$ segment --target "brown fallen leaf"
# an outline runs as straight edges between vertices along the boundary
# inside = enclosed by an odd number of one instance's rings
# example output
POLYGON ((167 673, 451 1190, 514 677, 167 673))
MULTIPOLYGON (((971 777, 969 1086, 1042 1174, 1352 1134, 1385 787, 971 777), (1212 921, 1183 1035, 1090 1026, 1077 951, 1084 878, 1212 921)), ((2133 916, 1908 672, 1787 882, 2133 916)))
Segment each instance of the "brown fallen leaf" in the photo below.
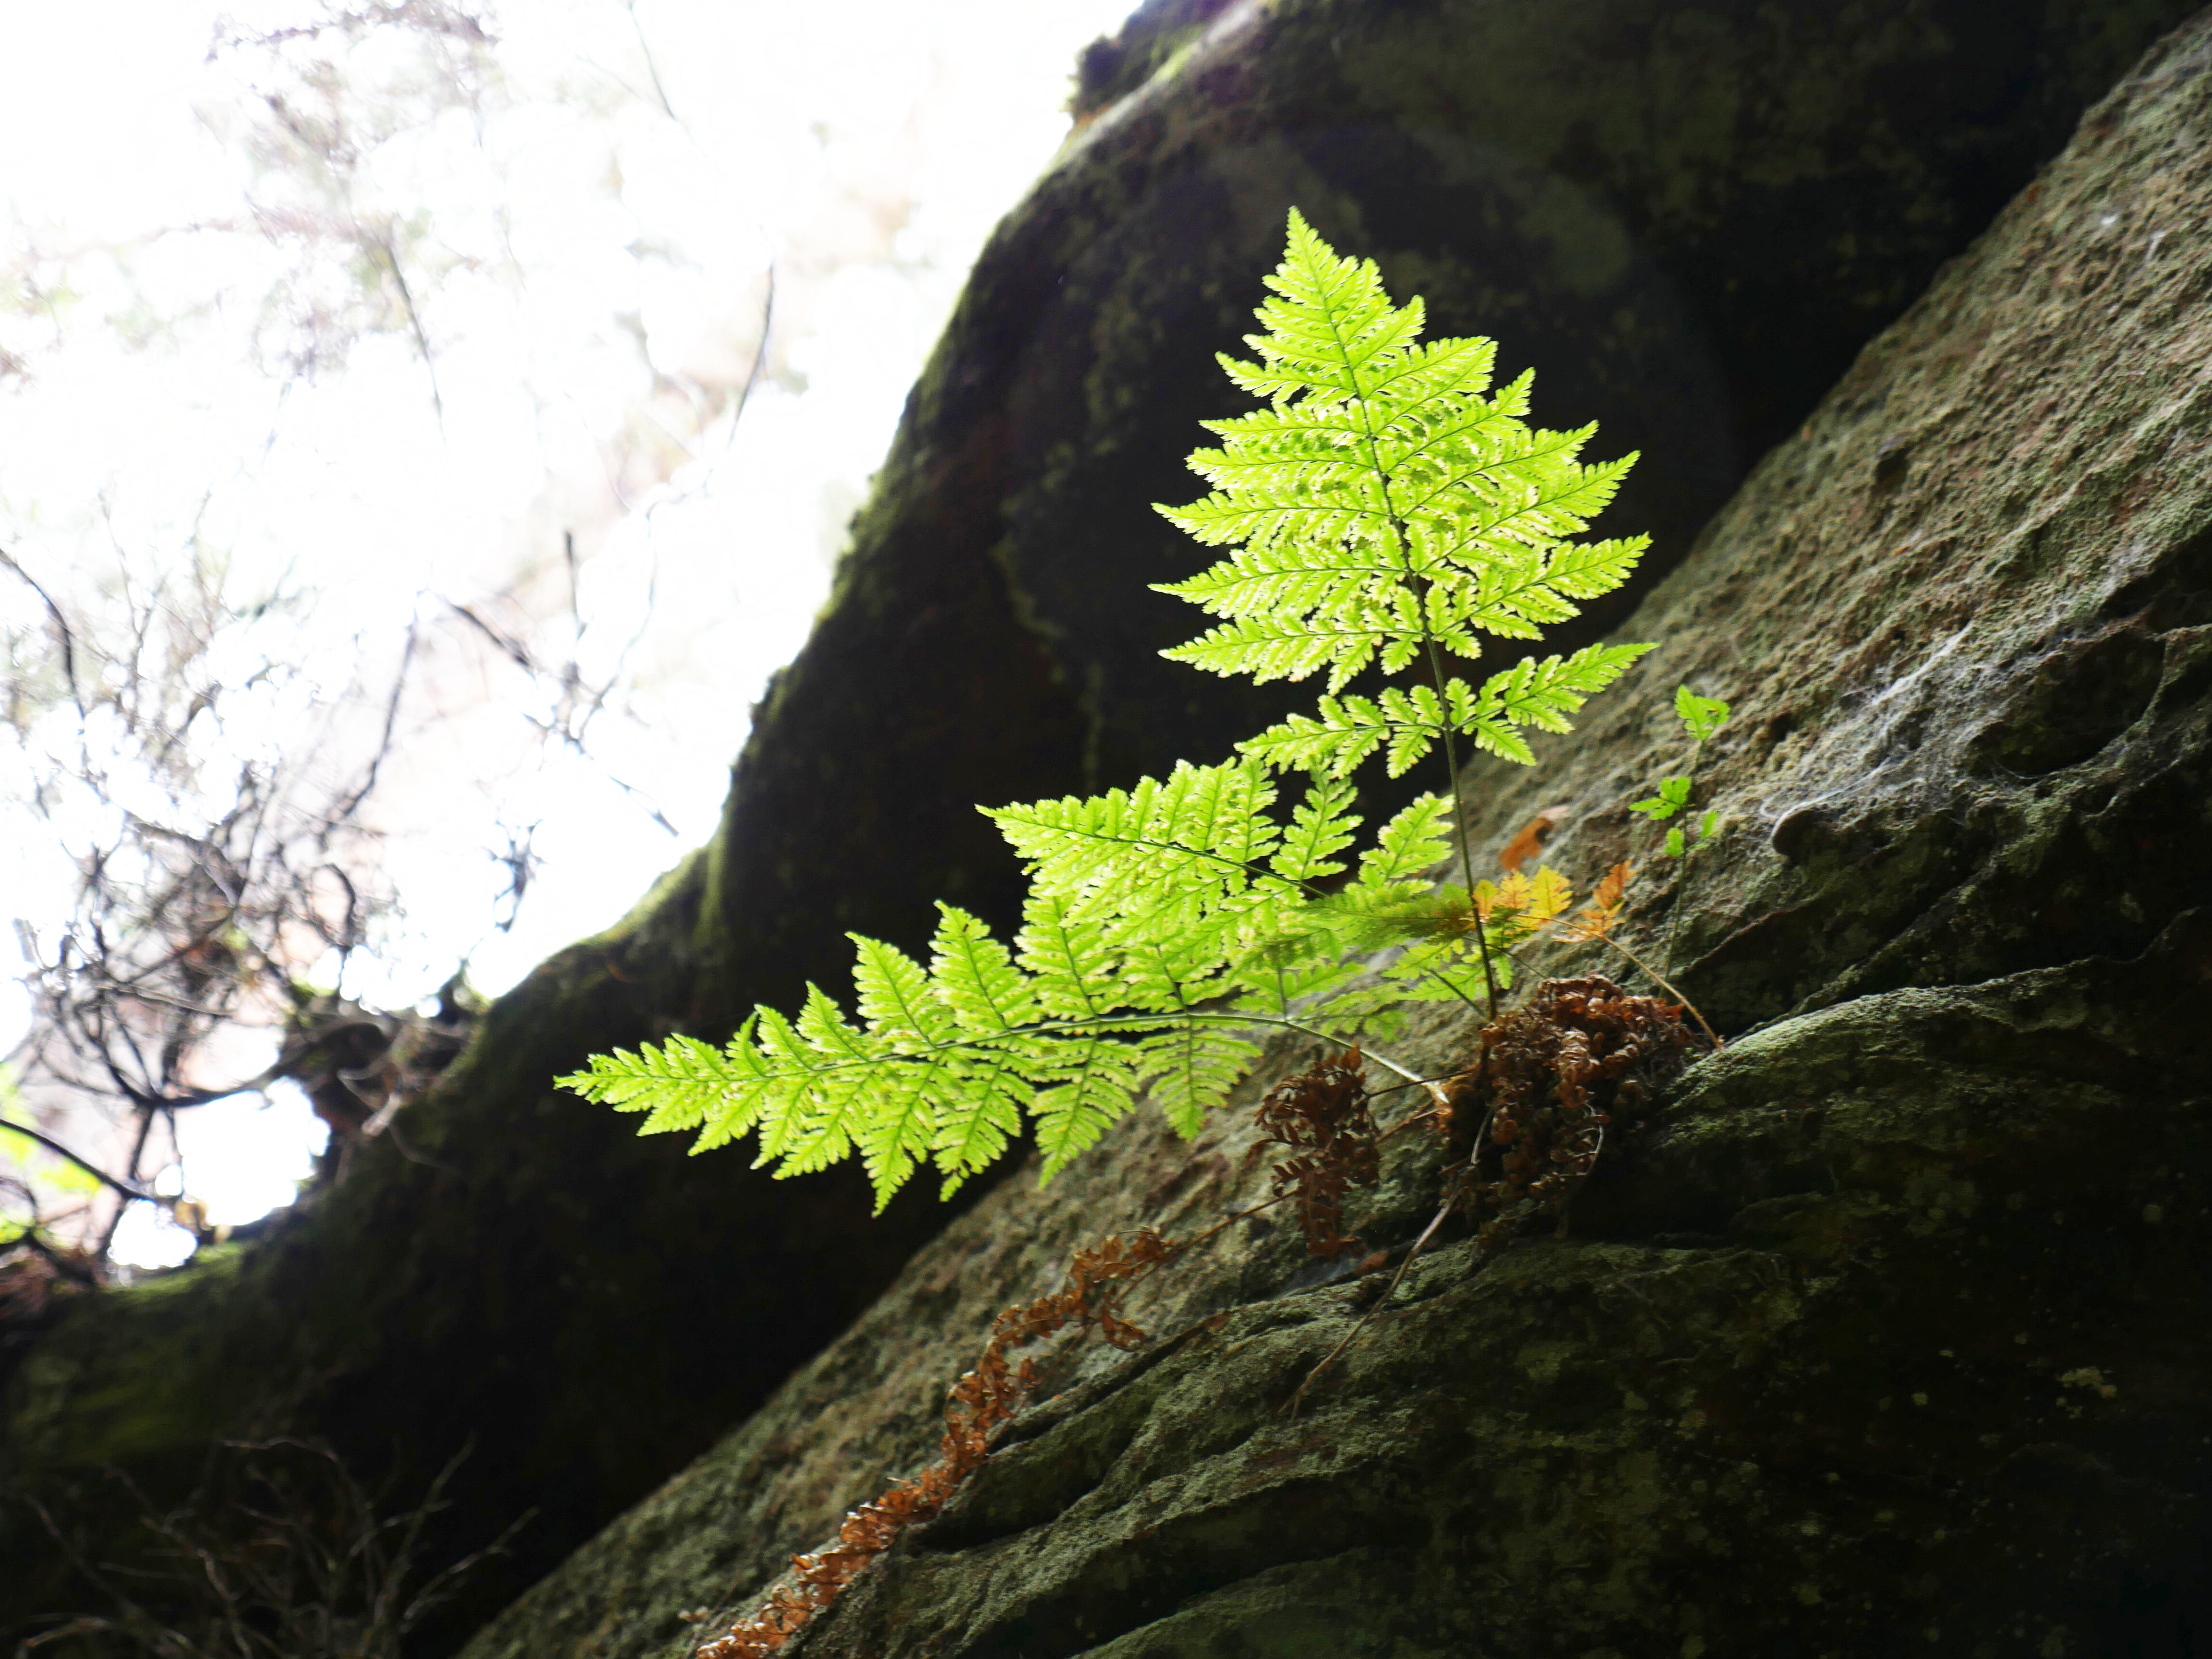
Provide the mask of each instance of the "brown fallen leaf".
POLYGON ((1566 817, 1569 809, 1565 805, 1545 809, 1535 815, 1508 844, 1499 855, 1500 866, 1508 872, 1517 872, 1522 865, 1540 854, 1552 834, 1566 817))

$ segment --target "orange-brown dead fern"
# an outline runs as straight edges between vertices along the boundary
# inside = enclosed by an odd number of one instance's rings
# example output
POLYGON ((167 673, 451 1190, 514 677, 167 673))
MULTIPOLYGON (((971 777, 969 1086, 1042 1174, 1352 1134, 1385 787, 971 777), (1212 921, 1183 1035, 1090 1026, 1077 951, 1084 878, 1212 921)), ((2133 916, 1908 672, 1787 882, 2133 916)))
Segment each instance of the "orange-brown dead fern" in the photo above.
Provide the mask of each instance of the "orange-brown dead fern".
POLYGON ((988 1459, 994 1433, 1043 1382, 1048 1372, 1028 1357, 1014 1363, 1012 1352, 1073 1328, 1073 1346, 1095 1329, 1117 1349, 1130 1350, 1144 1340, 1144 1332, 1121 1316, 1121 1303, 1136 1281, 1149 1272, 1176 1259, 1186 1247, 1145 1227, 1126 1242, 1116 1235, 1075 1255, 1060 1291, 1000 1313, 981 1358, 950 1391, 938 1459, 922 1471, 847 1514, 833 1547, 793 1557, 791 1582, 777 1584, 751 1615, 696 1650, 696 1659, 758 1659, 773 1653, 837 1598, 858 1573, 908 1527, 936 1516, 970 1474, 988 1459))
POLYGON ((1449 1191, 1472 1219, 1485 1216, 1480 1242, 1490 1247, 1536 1218, 1559 1218, 1573 1191, 1593 1168, 1609 1136, 1617 1147, 1634 1134, 1658 1087, 1680 1068, 1690 1039, 1678 1005, 1626 993, 1606 977, 1595 975, 1541 983, 1528 1003, 1498 1018, 1480 1035, 1480 1062, 1439 1120, 1449 1191))
POLYGON ((1341 1233, 1344 1194, 1351 1185, 1373 1189, 1379 1181, 1378 1134, 1364 1080, 1360 1050, 1355 1047, 1339 1057, 1323 1056, 1308 1069, 1279 1083, 1261 1101, 1256 1123, 1267 1141, 1291 1149, 1293 1154, 1273 1167, 1273 1193, 1277 1199, 1291 1198, 1310 1253, 1331 1259, 1359 1242, 1341 1233))

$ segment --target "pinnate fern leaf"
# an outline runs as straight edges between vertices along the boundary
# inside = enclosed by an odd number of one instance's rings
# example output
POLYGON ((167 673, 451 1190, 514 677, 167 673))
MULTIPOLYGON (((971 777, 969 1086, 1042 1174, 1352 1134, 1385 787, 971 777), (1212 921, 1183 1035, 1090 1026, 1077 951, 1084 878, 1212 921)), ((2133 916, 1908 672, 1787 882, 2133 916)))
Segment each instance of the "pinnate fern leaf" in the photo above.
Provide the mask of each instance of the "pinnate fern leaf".
MULTIPOLYGON (((1220 557, 1209 569, 1164 587, 1200 607, 1215 623, 1170 658, 1261 682, 1325 677, 1319 702, 1245 741, 1234 759, 1104 792, 989 810, 1030 878, 1020 927, 1009 941, 957 906, 943 905, 926 963, 889 943, 858 935, 850 1009, 811 985, 795 1019, 763 1007, 720 1048, 687 1036, 595 1058, 563 1084, 589 1098, 644 1114, 647 1132, 696 1131, 695 1151, 757 1134, 757 1159, 782 1177, 859 1157, 881 1206, 921 1167, 934 1166, 947 1194, 1004 1155, 1030 1117, 1048 1179, 1148 1092, 1186 1136, 1251 1063, 1269 1027, 1338 1037, 1407 1000, 1478 998, 1510 977, 1504 947, 1560 915, 1570 895, 1553 872, 1474 891, 1431 883, 1452 852, 1449 800, 1425 794, 1395 815, 1359 849, 1351 773, 1376 757, 1395 777, 1461 740, 1523 764, 1535 759, 1528 732, 1555 732, 1649 647, 1613 644, 1516 662, 1475 682, 1444 668, 1480 656, 1482 637, 1530 642, 1629 577, 1645 538, 1582 539, 1636 459, 1583 461, 1593 428, 1553 432, 1528 426, 1531 374, 1495 384, 1497 347, 1483 338, 1422 340, 1423 302, 1392 303, 1373 262, 1340 258, 1296 213, 1246 360, 1222 359, 1232 381, 1265 406, 1207 426, 1218 442, 1190 457, 1204 499, 1159 511, 1220 557), (1357 676, 1420 674, 1355 692, 1357 676), (1309 775, 1294 799, 1275 781, 1285 772, 1309 775)), ((1722 719, 1700 702, 1684 719, 1722 719)))
MULTIPOLYGON (((1202 544, 1237 550, 1200 575, 1162 586, 1224 620, 1169 657, 1220 673, 1297 679, 1326 669, 1331 698, 1370 665, 1392 672, 1438 652, 1473 659, 1480 634, 1530 640, 1627 578, 1648 538, 1577 541, 1615 494, 1635 455, 1586 465, 1579 458, 1595 428, 1549 432, 1525 425, 1532 377, 1526 374, 1491 394, 1496 347, 1484 338, 1419 342, 1422 302, 1392 307, 1374 263, 1340 258, 1294 213, 1285 258, 1259 314, 1267 331, 1247 337, 1258 362, 1223 361, 1238 386, 1270 399, 1270 408, 1206 425, 1222 441, 1190 459, 1213 491, 1197 503, 1158 509, 1202 544)), ((1419 711, 1354 698, 1326 707, 1320 721, 1276 728, 1244 748, 1272 766, 1328 765, 1340 775, 1380 749, 1402 770, 1426 751, 1419 711)), ((1481 729, 1516 757, 1527 748, 1495 719, 1481 729)))

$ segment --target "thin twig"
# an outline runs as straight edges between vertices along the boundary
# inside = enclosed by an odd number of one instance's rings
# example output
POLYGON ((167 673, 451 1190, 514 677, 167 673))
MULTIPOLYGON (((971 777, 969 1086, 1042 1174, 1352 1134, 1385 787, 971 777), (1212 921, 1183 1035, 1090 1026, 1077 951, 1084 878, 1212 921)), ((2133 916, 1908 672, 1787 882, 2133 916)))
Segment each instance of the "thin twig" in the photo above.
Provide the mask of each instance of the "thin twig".
POLYGON ((1376 1143, 1378 1146, 1404 1130, 1423 1123, 1435 1121, 1440 1109, 1434 1104, 1410 1115, 1376 1137, 1376 1143))
POLYGON ((154 1203, 167 1207, 175 1201, 134 1182, 113 1176, 93 1160, 34 1126, 13 1118, 0 1118, 0 1131, 21 1134, 72 1164, 112 1189, 131 1200, 154 1203))
POLYGON ((625 0, 625 8, 629 15, 648 72, 654 94, 663 113, 679 127, 684 125, 673 108, 658 70, 656 60, 637 14, 635 0, 625 0))
POLYGON ((396 722, 410 669, 416 648, 420 623, 418 617, 410 617, 399 663, 386 703, 380 744, 359 786, 334 808, 331 816, 335 823, 349 819, 377 783, 382 763, 392 751, 396 722))
POLYGON ((74 706, 82 718, 87 712, 76 677, 74 636, 64 612, 46 589, 6 550, 0 550, 0 562, 30 587, 46 606, 57 634, 64 670, 74 706))
POLYGON ((1384 1291, 1337 1346, 1310 1370, 1292 1395, 1286 1410, 1289 1416, 1296 1418, 1305 1393, 1317 1377, 1356 1341, 1369 1322, 1387 1305, 1411 1266, 1453 1209, 1455 1200, 1448 1198, 1410 1249, 1384 1291))
POLYGON ((368 235, 369 245, 380 253, 393 278, 411 332, 426 369, 433 399, 434 416, 443 432, 443 405, 434 357, 422 318, 392 240, 388 223, 383 234, 368 235))
POLYGON ((1261 1212, 1287 1200, 1293 1194, 1285 1192, 1224 1218, 1211 1227, 1182 1242, 1182 1249, 1186 1251, 1210 1240, 1236 1223, 1261 1212))
POLYGON ((1601 936, 1635 966, 1647 975, 1654 982, 1689 1012, 1704 1030, 1715 1051, 1725 1046, 1697 1006, 1681 992, 1647 963, 1623 942, 1607 933, 1601 936))

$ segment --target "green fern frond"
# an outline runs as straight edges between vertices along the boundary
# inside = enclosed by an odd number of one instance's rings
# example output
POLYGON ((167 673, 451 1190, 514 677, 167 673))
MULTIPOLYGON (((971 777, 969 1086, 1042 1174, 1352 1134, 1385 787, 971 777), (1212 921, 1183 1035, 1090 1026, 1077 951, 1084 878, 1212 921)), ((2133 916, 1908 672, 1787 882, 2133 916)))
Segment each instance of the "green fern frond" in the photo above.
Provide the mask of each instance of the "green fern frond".
POLYGON ((1463 680, 1448 681, 1443 700, 1429 686, 1386 687, 1377 699, 1358 696, 1320 698, 1317 716, 1293 715, 1239 744, 1241 751, 1273 767, 1303 766, 1342 779, 1379 748, 1384 751, 1388 773, 1392 778, 1404 775, 1429 752, 1447 730, 1472 731, 1478 708, 1477 697, 1463 680))
MULTIPOLYGON (((658 1046, 648 1044, 635 1052, 620 1049, 591 1057, 587 1071, 561 1081, 592 1100, 611 1105, 616 1110, 647 1112, 640 1134, 696 1129, 705 1121, 708 1111, 731 1093, 732 1083, 720 1051, 696 1038, 678 1034, 658 1046)), ((750 1036, 750 1024, 741 1036, 750 1036)))
POLYGON ((1298 805, 1269 861, 1273 873, 1305 889, 1315 882, 1340 873, 1347 866, 1335 855, 1352 845, 1361 819, 1350 811, 1356 795, 1351 786, 1335 780, 1317 777, 1298 805))
POLYGON ((1051 1081, 1035 1096, 1032 1108, 1038 1145, 1044 1156, 1042 1179, 1048 1182, 1132 1108, 1138 1091, 1139 1048, 1102 1035, 1073 1036, 1060 1046, 1049 1075, 1051 1081))
POLYGON ((1566 716, 1578 711, 1589 696, 1609 685, 1651 647, 1651 645, 1589 646, 1565 658, 1528 659, 1486 680, 1468 711, 1455 726, 1484 749, 1523 764, 1534 764, 1535 756, 1517 728, 1530 726, 1559 733, 1572 730, 1566 716))
POLYGON ((1090 908, 1127 913, 1146 907, 1159 892, 1263 878, 1280 830, 1267 811, 1276 793, 1262 769, 1245 763, 1200 768, 1184 763, 1164 782, 1146 778, 1131 790, 984 810, 1031 868, 1035 890, 1066 896, 1090 908))
POLYGON ((1100 1018, 1117 1003, 1112 990, 1119 961, 1109 937, 1096 920, 1080 916, 1068 900, 1058 895, 1033 890, 1024 908, 1024 923, 1017 940, 1019 964, 1030 975, 1037 1004, 1047 1020, 1077 1022, 1100 1018))
MULTIPOLYGON (((857 952, 854 978, 860 1012, 867 1021, 875 1037, 901 1053, 926 1052, 941 1048, 955 1036, 958 1025, 947 1005, 933 994, 929 975, 897 948, 857 933, 849 933, 857 952)), ((845 1029, 840 1024, 837 1041, 842 1047, 845 1029)))
POLYGON ((1379 831, 1375 846, 1361 857, 1358 880, 1363 888, 1378 889, 1413 882, 1445 861, 1450 854, 1448 819, 1453 805, 1447 797, 1433 794, 1419 797, 1391 818, 1379 831))
POLYGON ((1187 1023, 1146 1040, 1139 1066, 1145 1075, 1146 1087, 1178 1133, 1187 1139, 1197 1134, 1206 1112, 1236 1085, 1261 1052, 1259 1045, 1234 1030, 1220 1026, 1187 1023))
MULTIPOLYGON (((1382 971, 1384 991, 1396 1000, 1412 1002, 1457 1002, 1480 1007, 1486 995, 1486 979, 1479 957, 1467 939, 1433 939, 1414 943, 1382 971)), ((1509 989, 1512 981, 1511 957, 1499 955, 1493 957, 1489 977, 1495 979, 1500 990, 1509 989)))
POLYGON ((997 1162, 1021 1131, 1021 1107, 1033 1094, 1027 1079, 997 1055, 986 1054, 975 1064, 960 1066, 952 1072, 958 1086, 939 1108, 937 1133, 931 1150, 941 1176, 940 1199, 949 1199, 973 1175, 997 1162))
POLYGON ((1035 983, 1017 967, 1011 953, 977 918, 954 906, 939 902, 940 922, 933 945, 931 977, 959 1030, 969 1036, 1001 1036, 1034 1022, 1038 1013, 1038 991, 1035 983))
POLYGON ((1524 732, 1555 732, 1649 647, 1606 645, 1516 663, 1475 684, 1443 665, 1480 657, 1482 637, 1533 641, 1629 577, 1645 538, 1581 539, 1636 459, 1583 462, 1593 428, 1551 432, 1528 426, 1532 375, 1495 385, 1497 347, 1486 338, 1422 340, 1423 302, 1392 303, 1373 262, 1340 258, 1296 213, 1245 361, 1222 359, 1232 380, 1266 406, 1206 425, 1218 442, 1189 458, 1208 494, 1161 513, 1221 556, 1209 569, 1161 588, 1197 605, 1214 624, 1168 656, 1211 672, 1261 682, 1326 678, 1318 704, 1240 744, 1237 758, 1103 793, 988 809, 1030 878, 1020 927, 1010 942, 957 907, 942 904, 926 964, 891 944, 856 934, 851 1012, 811 984, 796 1019, 763 1007, 720 1049, 686 1036, 595 1058, 562 1085, 588 1098, 644 1114, 646 1132, 696 1131, 695 1152, 756 1134, 758 1164, 790 1176, 858 1156, 882 1205, 921 1167, 934 1167, 947 1195, 1003 1156, 1030 1118, 1048 1179, 1148 1093, 1186 1137, 1250 1065, 1269 1029, 1346 1042, 1409 1000, 1479 1000, 1510 976, 1504 950, 1565 901, 1501 898, 1498 890, 1431 884, 1450 854, 1452 801, 1426 794, 1394 815, 1359 851, 1351 772, 1378 754, 1394 777, 1462 739, 1523 763, 1535 758, 1524 732), (1349 690, 1370 669, 1393 675, 1419 665, 1427 683, 1349 690), (1310 775, 1304 795, 1286 802, 1274 779, 1290 770, 1310 775))

